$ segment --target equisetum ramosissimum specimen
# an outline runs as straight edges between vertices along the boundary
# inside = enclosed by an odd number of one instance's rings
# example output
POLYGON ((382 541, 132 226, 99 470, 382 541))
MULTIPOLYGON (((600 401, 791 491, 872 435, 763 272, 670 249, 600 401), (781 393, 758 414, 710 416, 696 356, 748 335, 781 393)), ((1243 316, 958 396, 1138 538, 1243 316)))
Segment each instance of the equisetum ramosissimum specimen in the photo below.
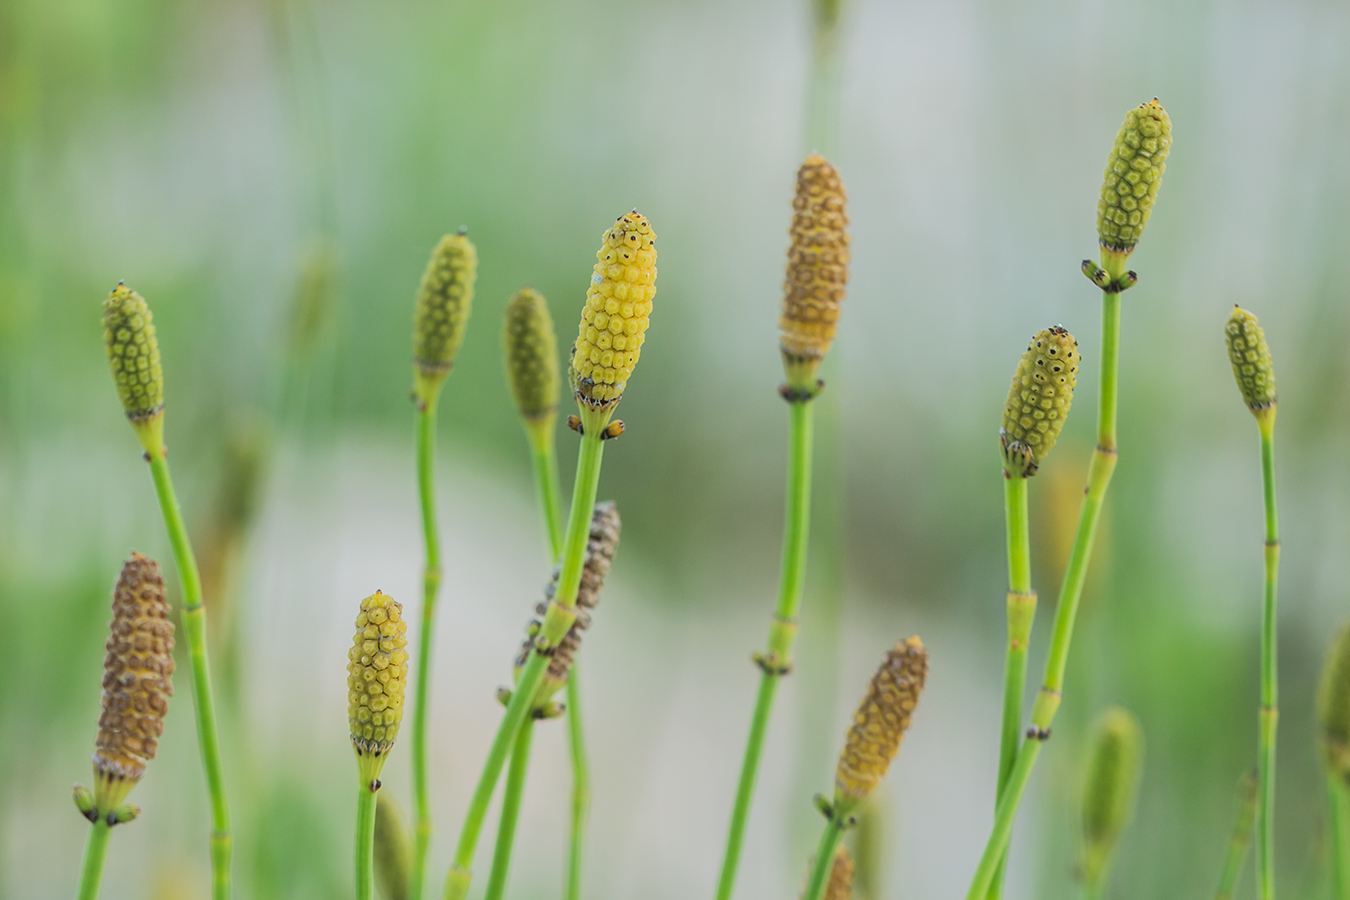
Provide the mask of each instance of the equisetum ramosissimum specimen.
POLYGON ((408 665, 406 626, 400 604, 379 590, 362 600, 348 657, 348 710, 350 738, 357 757, 359 777, 355 867, 358 900, 368 900, 373 896, 376 795, 381 786, 380 775, 398 733, 403 717, 408 665))
POLYGON ((1000 441, 1006 474, 1010 477, 1026 477, 1034 475, 1056 443, 1070 409, 1080 360, 1076 339, 1060 325, 1039 331, 1030 341, 1014 376, 1005 407, 1000 435, 1000 441))
POLYGON ((463 341, 473 301, 477 264, 477 253, 465 230, 443 237, 433 252, 423 276, 416 299, 413 336, 413 359, 415 375, 415 395, 420 402, 430 402, 433 392, 449 374, 463 341))
POLYGON ((134 552, 122 569, 113 591, 111 631, 106 643, 100 717, 93 760, 94 792, 77 785, 74 798, 78 809, 92 824, 79 890, 80 900, 97 897, 111 827, 134 820, 140 810, 123 802, 145 773, 147 762, 155 757, 172 691, 174 629, 158 563, 134 552))
MULTIPOLYGON (((508 383, 519 417, 528 422, 550 419, 557 414, 560 379, 555 333, 547 304, 542 295, 530 288, 524 288, 514 294, 507 303, 503 329, 503 348, 508 383)), ((591 309, 588 299, 587 310, 591 309)))
MULTIPOLYGON (((1170 117, 1155 97, 1128 113, 1116 137, 1106 165, 1098 207, 1097 224, 1100 245, 1107 255, 1127 258, 1134 250, 1147 224, 1156 200, 1172 140, 1170 117)), ((1108 270, 1112 267, 1103 259, 1102 266, 1108 270)))
POLYGON ((164 444, 164 380, 153 316, 145 299, 119 282, 103 303, 103 335, 109 365, 121 404, 144 449, 182 585, 181 625, 187 639, 198 740, 210 799, 211 815, 210 849, 213 900, 229 900, 231 889, 230 863, 233 845, 209 670, 205 612, 201 579, 183 516, 173 486, 164 444))
POLYGON ((1134 716, 1123 708, 1113 707, 1105 712, 1095 727, 1082 790, 1082 818, 1083 856, 1079 874, 1083 884, 1085 897, 1094 898, 1102 894, 1116 846, 1132 815, 1137 796, 1143 751, 1142 729, 1134 716))
POLYGON ((1318 741, 1326 780, 1328 803, 1327 853, 1330 863, 1334 899, 1341 900, 1350 896, 1350 622, 1338 628, 1327 654, 1320 681, 1317 699, 1317 721, 1318 741))

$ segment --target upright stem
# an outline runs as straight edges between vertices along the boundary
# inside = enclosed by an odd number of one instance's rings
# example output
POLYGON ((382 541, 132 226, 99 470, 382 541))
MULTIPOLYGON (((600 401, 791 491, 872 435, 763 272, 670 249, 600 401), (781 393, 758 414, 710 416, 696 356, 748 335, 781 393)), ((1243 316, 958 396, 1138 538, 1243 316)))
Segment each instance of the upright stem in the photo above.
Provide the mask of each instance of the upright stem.
POLYGON ((550 563, 555 564, 562 552, 563 534, 555 445, 555 416, 551 415, 543 419, 524 422, 530 447, 540 511, 544 522, 550 563))
POLYGON ((357 900, 372 900, 374 893, 374 836, 377 800, 378 781, 360 783, 358 791, 358 798, 355 843, 355 864, 356 896, 357 900))
MULTIPOLYGON (((994 825, 966 899, 977 900, 986 897, 1010 838, 1013 823, 1039 750, 1049 735, 1050 727, 1060 702, 1071 637, 1103 502, 1117 459, 1116 434, 1120 312, 1120 293, 1103 291, 1103 303, 1097 444, 1090 466, 1086 493, 1082 504, 1076 535, 1059 594, 1043 684, 1032 710, 1031 721, 1038 736, 1024 740, 998 806, 994 825)), ((1123 260, 1107 269, 1117 284, 1123 274, 1123 260)))
POLYGON ((197 732, 210 798, 212 817, 210 844, 213 900, 228 900, 231 891, 230 868, 232 841, 207 656, 206 623, 199 572, 173 487, 166 457, 162 448, 148 454, 151 472, 181 581, 183 596, 181 615, 183 630, 187 636, 192 675, 197 732))
MULTIPOLYGON (((537 641, 541 649, 554 647, 566 634, 576 616, 575 605, 593 513, 603 452, 602 436, 612 412, 583 408, 583 435, 579 454, 570 515, 564 540, 558 588, 545 616, 537 641)), ((467 895, 472 876, 472 862, 485 815, 499 776, 522 724, 533 708, 535 698, 550 658, 540 651, 531 654, 522 670, 486 760, 468 810, 444 889, 444 900, 460 900, 467 895)))
MULTIPOLYGON (((1023 700, 1027 673, 1029 641, 1038 599, 1030 584, 1030 557, 1028 511, 1028 478, 1005 474, 1005 514, 1009 587, 1007 597, 1008 646, 1006 655, 999 769, 996 800, 1002 796, 1015 764, 1021 737, 1023 700)), ((989 897, 996 900, 1001 894, 1006 862, 1006 852, 991 886, 989 897)))
POLYGON ((1259 783, 1256 835, 1256 853, 1258 893, 1261 900, 1273 900, 1275 895, 1273 814, 1275 797, 1276 745, 1278 709, 1276 618, 1277 585, 1280 548, 1275 486, 1273 429, 1276 408, 1272 406, 1257 415, 1260 428, 1265 520, 1264 591, 1261 661, 1261 705, 1259 717, 1258 769, 1259 783))
POLYGON ((812 865, 811 871, 802 900, 821 900, 833 866, 835 851, 844 830, 844 823, 839 817, 831 815, 822 834, 812 865))
POLYGON ((784 538, 778 603, 769 633, 767 653, 755 657, 763 673, 754 710, 734 804, 716 900, 728 900, 732 893, 751 801, 778 680, 790 671, 792 642, 795 638, 805 570, 809 521, 812 431, 812 401, 799 399, 790 403, 791 429, 784 538))
POLYGON ((416 418, 417 443, 416 462, 425 551, 422 612, 412 726, 412 775, 416 815, 414 850, 409 886, 411 900, 421 900, 432 827, 427 773, 426 734, 436 606, 441 575, 439 542, 435 506, 434 471, 435 459, 436 413, 440 390, 438 385, 428 396, 420 397, 416 418))
POLYGON ((513 844, 528 767, 535 718, 531 716, 526 718, 520 727, 512 753, 505 784, 497 839, 484 900, 503 900, 510 864, 513 844))
POLYGON ((78 893, 77 900, 94 900, 98 897, 111 828, 107 822, 105 814, 92 824, 87 842, 78 893))
POLYGON ((1350 789, 1339 774, 1328 771, 1326 775, 1328 788, 1329 820, 1328 836, 1332 891, 1330 896, 1335 900, 1350 900, 1350 789))

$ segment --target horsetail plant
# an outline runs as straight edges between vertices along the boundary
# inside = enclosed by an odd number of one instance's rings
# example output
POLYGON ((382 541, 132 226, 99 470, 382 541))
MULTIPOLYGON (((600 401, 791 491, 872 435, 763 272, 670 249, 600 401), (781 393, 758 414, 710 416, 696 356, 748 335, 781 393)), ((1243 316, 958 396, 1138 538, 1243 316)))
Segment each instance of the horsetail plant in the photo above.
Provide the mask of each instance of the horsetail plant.
POLYGON ((164 444, 164 380, 152 313, 143 297, 120 282, 102 303, 103 336, 113 379, 126 414, 144 448, 181 581, 183 596, 181 616, 190 656, 197 731, 210 799, 212 823, 210 846, 213 900, 228 900, 231 889, 230 867, 232 840, 209 671, 205 613, 200 575, 187 531, 173 487, 164 444))
POLYGON ((1136 718, 1126 710, 1114 706, 1105 712, 1096 727, 1086 771, 1082 797, 1083 858, 1079 872, 1085 900, 1093 900, 1103 895, 1118 840, 1128 823, 1137 799, 1143 750, 1142 730, 1136 718))
POLYGON ((735 797, 716 897, 728 900, 732 895, 753 793, 778 681, 790 672, 804 580, 809 526, 812 435, 812 401, 824 387, 816 374, 834 339, 848 274, 849 250, 845 190, 837 171, 827 160, 813 153, 798 169, 780 325, 780 347, 786 378, 779 392, 789 405, 791 421, 784 535, 778 598, 765 652, 752 657, 762 672, 735 797))
POLYGON ((1329 812, 1328 817, 1332 883, 1332 896, 1337 900, 1350 900, 1350 622, 1339 629, 1329 649, 1320 682, 1317 709, 1320 750, 1327 783, 1329 812))
POLYGON ((397 735, 403 716, 407 676, 406 623, 403 618, 401 605, 378 590, 361 601, 348 663, 348 704, 350 737, 358 762, 358 796, 355 853, 356 900, 372 900, 374 886, 374 852, 376 828, 376 796, 381 786, 380 774, 397 735))
POLYGON ((78 900, 93 900, 98 896, 111 828, 134 820, 140 809, 123 801, 144 775, 147 762, 155 756, 172 692, 174 629, 158 563, 134 552, 122 569, 113 591, 113 616, 106 645, 101 706, 93 765, 94 791, 77 784, 74 790, 75 805, 91 824, 79 886, 78 900))
MULTIPOLYGON (((499 822, 499 828, 485 900, 500 900, 504 896, 511 858, 513 840, 526 778, 534 723, 538 720, 557 717, 563 710, 552 698, 571 680, 583 632, 588 629, 619 542, 621 524, 614 501, 604 501, 595 505, 582 575, 576 598, 577 616, 566 635, 554 650, 536 694, 532 711, 522 724, 510 760, 499 822)), ((527 636, 515 661, 515 671, 517 678, 529 660, 536 636, 542 627, 550 602, 556 595, 559 571, 555 569, 554 577, 546 588, 545 600, 536 606, 536 616, 527 624, 527 636)), ((577 850, 579 839, 573 822, 572 849, 577 850)), ((509 702, 510 691, 502 691, 502 699, 509 702)))
POLYGON ((1218 888, 1215 895, 1216 900, 1232 900, 1248 849, 1251 843, 1256 816, 1259 782, 1257 772, 1253 769, 1245 772, 1239 780, 1234 807, 1234 824, 1218 888))
MULTIPOLYGON (((1061 326, 1055 326, 1034 334, 1020 361, 1010 387, 999 434, 1004 478, 1008 578, 1007 609, 1008 645, 1006 654, 998 788, 1001 797, 1015 762, 1020 739, 1029 643, 1038 598, 1031 585, 1027 479, 1033 476, 1056 443, 1070 409, 1080 359, 1075 338, 1061 326)), ((995 877, 995 891, 1000 890, 1002 871, 995 877)))
POLYGON ((1243 400, 1256 419, 1260 433, 1265 521, 1264 567, 1264 592, 1260 662, 1261 676, 1257 766, 1260 785, 1257 808, 1256 849, 1258 896, 1263 900, 1273 900, 1275 892, 1273 846, 1274 833, 1275 763, 1278 710, 1276 618, 1277 585, 1280 548, 1274 474, 1274 427, 1277 410, 1274 373, 1264 332, 1253 314, 1235 306, 1225 326, 1228 353, 1238 388, 1243 400))
POLYGON ((603 234, 569 364, 569 380, 580 415, 568 421, 582 435, 571 504, 559 564, 558 586, 534 640, 534 649, 520 673, 471 800, 444 887, 445 900, 463 900, 471 883, 473 858, 486 812, 502 769, 525 719, 531 714, 551 656, 577 619, 576 601, 581 581, 603 454, 603 440, 622 434, 622 422, 611 420, 641 352, 656 290, 656 235, 646 217, 635 211, 621 216, 603 234))
POLYGON ((1060 704, 1071 639, 1102 506, 1117 459, 1117 417, 1121 293, 1138 282, 1137 275, 1125 267, 1140 238, 1155 203, 1172 140, 1170 118, 1156 98, 1127 113, 1109 154, 1098 205, 1099 266, 1085 259, 1081 270, 1101 289, 1103 297, 1097 437, 1073 545, 1060 588, 1043 683, 1032 710, 1031 720, 1011 773, 998 800, 994 823, 966 899, 979 900, 998 893, 996 875, 1002 866, 1014 820, 1034 765, 1060 704))
POLYGON ((475 247, 462 228, 457 234, 444 236, 433 251, 418 290, 414 312, 412 397, 416 410, 417 472, 425 551, 422 618, 413 713, 412 771, 416 818, 410 897, 420 900, 432 827, 426 760, 426 728, 436 606, 441 575, 440 549, 435 507, 434 469, 435 459, 436 413, 441 389, 452 368, 463 339, 473 300, 477 258, 475 247))
POLYGON ((837 764, 833 801, 818 796, 815 801, 827 820, 816 854, 803 900, 822 900, 831 873, 837 847, 844 831, 856 823, 855 815, 860 805, 870 797, 884 777, 898 751, 926 681, 929 659, 921 640, 915 636, 897 642, 888 652, 871 679, 867 693, 858 707, 837 764))

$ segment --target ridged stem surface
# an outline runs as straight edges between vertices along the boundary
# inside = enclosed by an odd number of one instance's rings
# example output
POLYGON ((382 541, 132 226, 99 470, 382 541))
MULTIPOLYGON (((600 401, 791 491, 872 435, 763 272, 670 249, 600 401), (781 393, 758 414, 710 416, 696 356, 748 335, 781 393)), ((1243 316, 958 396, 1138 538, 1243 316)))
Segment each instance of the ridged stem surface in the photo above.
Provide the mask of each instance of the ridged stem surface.
POLYGON ((728 900, 732 894, 743 842, 745 828, 778 681, 790 665, 805 572, 809 523, 812 433, 812 402, 799 400, 791 403, 791 435, 786 497, 786 512, 779 597, 769 635, 767 651, 761 659, 762 677, 753 713, 730 824, 716 900, 728 900))
MULTIPOLYGON (((1009 587, 1007 597, 1008 644, 1005 662, 1004 695, 1001 731, 1000 758, 996 800, 1002 796, 1015 764, 1021 737, 1023 703, 1028 663, 1028 649, 1037 600, 1030 583, 1030 556, 1028 510, 1028 479, 1020 476, 1005 476, 1005 515, 1009 587)), ((1001 896, 1006 864, 1006 852, 990 888, 989 897, 994 900, 1001 896)))
POLYGON ((86 847, 77 896, 77 900, 96 900, 99 895, 102 874, 106 856, 111 827, 107 824, 105 816, 100 816, 99 820, 91 825, 86 847))
POLYGON ((1274 812, 1278 708, 1276 611, 1278 571, 1280 548, 1275 486, 1273 429, 1276 409, 1272 407, 1257 418, 1260 425, 1265 523, 1263 618, 1261 653, 1261 705, 1259 713, 1258 775, 1259 781, 1256 833, 1256 852, 1258 895, 1262 900, 1275 900, 1274 851, 1274 812))
POLYGON ((231 892, 230 864, 232 848, 232 838, 208 664, 205 610, 203 606, 200 575, 173 487, 166 457, 161 449, 148 455, 152 476, 181 581, 183 596, 181 615, 182 627, 187 638, 194 695, 194 707, 199 744, 209 792, 212 820, 210 843, 213 900, 228 900, 231 892))
MULTIPOLYGON (((603 453, 602 435, 612 413, 589 411, 583 417, 584 434, 582 438, 567 530, 565 534, 558 587, 543 622, 539 638, 554 647, 565 636, 575 618, 575 602, 580 581, 595 502, 603 453)), ((451 869, 447 875, 443 895, 446 900, 464 900, 471 882, 473 857, 486 813, 498 779, 520 728, 532 710, 535 697, 548 667, 549 657, 537 652, 531 654, 522 670, 486 760, 464 821, 451 869)))
POLYGON ((531 716, 526 718, 519 729, 512 752, 505 782, 496 843, 484 900, 502 900, 505 892, 511 859, 513 843, 527 775, 535 719, 531 716))
POLYGON ((421 900, 432 827, 427 773, 426 736, 435 615, 441 573, 439 540, 435 506, 434 472, 436 437, 436 413, 440 387, 421 399, 416 416, 416 463, 425 552, 423 580, 423 598, 412 728, 412 778, 416 816, 414 850, 409 886, 411 900, 421 900))
POLYGON ((843 834, 844 824, 837 816, 831 816, 827 822, 812 862, 811 870, 802 900, 822 900, 834 862, 836 848, 843 834))
POLYGON ((374 840, 377 794, 368 783, 360 783, 358 790, 358 797, 355 838, 355 863, 356 895, 357 900, 374 900, 374 840))
POLYGON ((1339 774, 1328 772, 1326 776, 1327 780, 1329 809, 1328 822, 1328 851, 1331 886, 1331 897, 1335 900, 1350 900, 1350 790, 1339 774))
MULTIPOLYGON (((1086 493, 1082 503, 1075 538, 1059 594, 1044 681, 1032 711, 1031 724, 1042 732, 1048 732, 1059 705, 1072 633, 1096 533, 1102 504, 1117 460, 1116 435, 1120 315, 1120 293, 1103 292, 1103 300, 1097 443, 1090 466, 1086 493)), ((1023 740, 1015 763, 997 807, 994 826, 972 881, 966 900, 978 900, 987 896, 1006 849, 1025 788, 1044 740, 1036 738, 1023 740)), ((1109 275, 1117 282, 1123 277, 1124 260, 1103 259, 1109 275)))

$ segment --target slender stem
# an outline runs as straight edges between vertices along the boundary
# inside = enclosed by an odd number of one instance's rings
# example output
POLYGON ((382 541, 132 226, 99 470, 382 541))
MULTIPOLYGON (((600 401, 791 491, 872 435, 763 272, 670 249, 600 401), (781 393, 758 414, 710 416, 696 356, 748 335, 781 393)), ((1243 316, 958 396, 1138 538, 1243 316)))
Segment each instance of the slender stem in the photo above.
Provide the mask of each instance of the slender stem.
POLYGON ((566 900, 581 900, 581 873, 584 856, 584 838, 590 803, 590 775, 580 705, 580 693, 578 685, 578 660, 574 660, 566 687, 566 694, 569 746, 573 769, 573 783, 569 855, 566 892, 566 900))
MULTIPOLYGON (((1030 584, 1030 555, 1028 513, 1028 478, 1005 474, 1005 514, 1009 587, 1007 597, 1008 646, 1006 655, 999 769, 996 800, 1001 797, 1015 764, 1021 737, 1023 702, 1027 674, 1029 641, 1038 599, 1030 584)), ((993 900, 1001 896, 1006 864, 1006 852, 987 895, 993 900)))
POLYGON ((1252 838, 1257 796, 1254 774, 1248 773, 1240 783, 1238 801, 1235 808, 1235 819, 1227 853, 1215 896, 1216 900, 1232 900, 1252 838))
MULTIPOLYGON (((1039 736, 1023 741, 1013 770, 997 808, 994 826, 967 896, 972 900, 986 897, 1007 846, 1015 816, 1035 762, 1059 706, 1071 637, 1100 515, 1102 503, 1117 461, 1116 432, 1120 313, 1120 293, 1103 292, 1103 303, 1097 446, 1093 454, 1075 538, 1058 597, 1050 647, 1046 663, 1044 681, 1032 710, 1031 721, 1039 736)), ((1123 261, 1118 265, 1107 265, 1109 274, 1119 282, 1123 261)))
POLYGON ((408 893, 412 900, 421 900, 428 852, 433 827, 427 777, 426 736, 436 606, 441 575, 438 531, 436 518, 434 478, 437 401, 439 397, 439 385, 429 395, 419 397, 416 419, 417 445, 416 462, 425 551, 422 612, 412 726, 412 776, 416 815, 414 849, 408 893))
POLYGON ((181 581, 183 596, 181 615, 183 629, 188 640, 194 695, 194 706, 199 743, 210 797, 212 824, 210 843, 213 900, 228 900, 231 891, 230 870, 232 839, 208 664, 205 611, 202 602, 201 581, 189 538, 174 491, 167 460, 162 448, 148 454, 151 472, 181 581))
POLYGON ((535 718, 531 716, 525 719, 520 728, 512 751, 504 789, 497 839, 484 900, 502 900, 505 892, 515 834, 528 769, 535 718))
POLYGON ((374 837, 378 787, 373 787, 378 781, 360 783, 358 790, 358 797, 355 842, 355 864, 356 896, 357 900, 372 900, 374 893, 374 837))
MULTIPOLYGON (((557 590, 544 619, 536 645, 541 651, 555 646, 566 634, 576 616, 575 604, 594 507, 603 452, 601 437, 612 411, 595 411, 583 407, 583 435, 580 450, 557 590)), ((472 876, 472 862, 485 815, 500 774, 521 726, 531 711, 550 658, 542 652, 534 652, 522 670, 486 760, 464 821, 451 869, 447 875, 443 895, 446 900, 460 900, 467 895, 472 876)))
POLYGON ((106 821, 106 816, 100 816, 99 820, 91 825, 86 847, 77 900, 94 900, 98 897, 111 828, 106 821))
POLYGON ((1334 900, 1350 900, 1350 789, 1339 774, 1328 771, 1326 775, 1328 788, 1329 818, 1328 836, 1330 847, 1332 889, 1331 896, 1334 900))
POLYGON ((823 832, 813 860, 811 871, 802 900, 821 900, 833 866, 835 851, 844 830, 844 823, 836 816, 830 816, 823 832))
POLYGON ((795 637, 806 564, 809 519, 812 434, 812 405, 808 399, 790 402, 791 430, 784 538, 778 602, 769 634, 767 653, 756 657, 763 672, 754 710, 734 804, 717 892, 717 900, 729 900, 732 893, 760 759, 779 678, 791 669, 791 646, 795 637))
POLYGON ((1258 893, 1261 900, 1273 900, 1275 892, 1274 857, 1274 809, 1278 708, 1276 618, 1277 583, 1280 548, 1276 503, 1274 461, 1274 434, 1275 406, 1259 414, 1265 519, 1264 592, 1261 658, 1261 704, 1259 718, 1258 774, 1259 778, 1256 836, 1256 853, 1258 893))
POLYGON ((555 445, 555 416, 551 415, 543 419, 524 422, 529 442, 540 509, 545 526, 550 563, 556 563, 562 552, 563 534, 555 445))

